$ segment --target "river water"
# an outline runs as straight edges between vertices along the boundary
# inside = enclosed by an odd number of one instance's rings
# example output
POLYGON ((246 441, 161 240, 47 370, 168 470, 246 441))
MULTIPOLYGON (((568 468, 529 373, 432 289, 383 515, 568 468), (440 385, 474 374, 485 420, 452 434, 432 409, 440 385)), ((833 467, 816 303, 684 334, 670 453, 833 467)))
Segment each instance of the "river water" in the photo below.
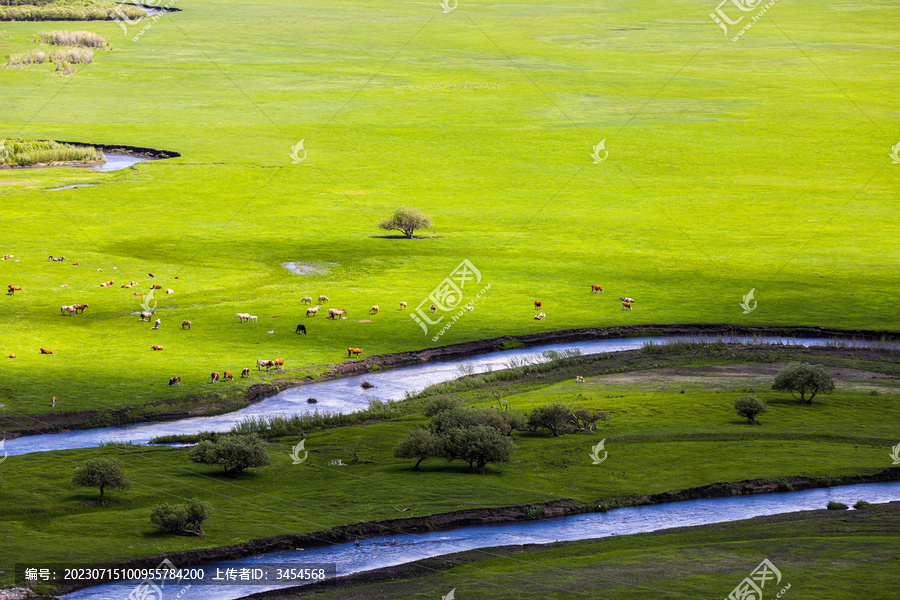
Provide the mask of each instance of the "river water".
MULTIPOLYGON (((357 547, 353 542, 300 551, 283 551, 258 555, 236 561, 226 561, 204 565, 205 580, 216 577, 216 569, 292 563, 336 563, 338 576, 407 563, 412 561, 464 551, 508 545, 549 543, 635 534, 671 528, 734 521, 761 516, 824 508, 830 500, 852 505, 861 498, 873 504, 900 500, 900 482, 888 483, 865 484, 782 493, 694 500, 612 510, 606 513, 590 513, 558 518, 500 524, 463 527, 448 531, 408 534, 365 539, 357 547)), ((179 600, 233 600, 247 595, 286 586, 272 585, 192 585, 179 600)), ((138 581, 125 584, 94 586, 63 596, 65 600, 109 600, 125 598, 138 581)), ((694 596, 709 597, 711 590, 698 590, 694 596)), ((477 585, 478 575, 475 571, 469 586, 477 585)), ((548 588, 545 595, 552 596, 553 588, 548 588)), ((515 564, 512 556, 505 564, 515 564)), ((486 551, 483 558, 490 558, 490 552, 486 551)), ((648 541, 648 548, 656 545, 648 541)))
MULTIPOLYGON (((189 434, 205 431, 224 432, 247 417, 311 412, 315 410, 346 413, 366 408, 371 399, 395 400, 434 384, 460 377, 462 369, 470 369, 475 373, 506 368, 510 360, 547 360, 542 356, 545 351, 579 350, 583 355, 638 349, 646 342, 662 343, 685 338, 643 338, 610 339, 558 344, 484 354, 462 360, 428 363, 295 387, 242 409, 218 416, 188 418, 179 420, 21 437, 4 443, 9 456, 46 451, 94 447, 105 441, 127 441, 144 445, 153 437, 174 434, 189 434), (367 391, 359 385, 365 380, 376 386, 367 391), (313 396, 319 401, 313 406, 305 401, 313 396)), ((835 340, 807 338, 748 338, 734 337, 728 341, 776 344, 824 345, 835 340)), ((854 342, 863 348, 867 342, 854 342)))

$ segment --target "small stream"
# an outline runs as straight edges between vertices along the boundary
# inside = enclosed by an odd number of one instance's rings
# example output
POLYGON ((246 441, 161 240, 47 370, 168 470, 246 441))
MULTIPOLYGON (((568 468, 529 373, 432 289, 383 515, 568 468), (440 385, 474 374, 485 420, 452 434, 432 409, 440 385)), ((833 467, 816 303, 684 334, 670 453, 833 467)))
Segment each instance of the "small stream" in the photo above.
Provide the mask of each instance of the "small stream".
MULTIPOLYGON (((47 451, 94 447, 105 441, 126 441, 144 445, 157 436, 176 434, 189 434, 205 431, 223 432, 248 417, 321 411, 348 413, 366 408, 371 399, 397 400, 431 385, 460 377, 462 369, 470 369, 475 373, 506 368, 510 360, 544 361, 544 351, 579 350, 583 355, 639 349, 647 342, 661 343, 684 340, 684 338, 637 337, 633 338, 598 340, 540 346, 530 348, 489 353, 462 360, 421 364, 295 387, 239 410, 220 415, 188 418, 179 420, 28 436, 6 441, 4 446, 10 456, 47 451), (376 386, 369 390, 361 388, 362 381, 368 381, 376 386), (314 405, 306 403, 310 396, 319 401, 314 405)), ((813 346, 824 345, 835 340, 808 338, 788 338, 772 337, 756 338, 734 337, 728 341, 813 346)), ((867 342, 854 342, 861 347, 867 347, 867 342)))
MULTIPOLYGON (((463 527, 447 531, 400 535, 365 539, 358 547, 352 542, 300 551, 282 551, 258 555, 235 561, 225 561, 204 565, 205 580, 214 579, 217 568, 258 566, 262 564, 291 563, 336 563, 338 576, 398 565, 427 558, 464 551, 508 545, 539 544, 637 534, 671 528, 735 521, 761 516, 824 508, 830 500, 851 505, 862 499, 874 504, 900 500, 900 482, 864 484, 782 493, 694 500, 613 510, 606 513, 590 513, 552 519, 463 527)), ((287 586, 282 585, 213 585, 192 585, 179 600, 233 600, 251 594, 287 586)), ((109 600, 125 598, 138 581, 113 585, 107 584, 84 589, 62 596, 64 600, 109 600)), ((697 590, 696 596, 708 597, 708 590, 697 590)))

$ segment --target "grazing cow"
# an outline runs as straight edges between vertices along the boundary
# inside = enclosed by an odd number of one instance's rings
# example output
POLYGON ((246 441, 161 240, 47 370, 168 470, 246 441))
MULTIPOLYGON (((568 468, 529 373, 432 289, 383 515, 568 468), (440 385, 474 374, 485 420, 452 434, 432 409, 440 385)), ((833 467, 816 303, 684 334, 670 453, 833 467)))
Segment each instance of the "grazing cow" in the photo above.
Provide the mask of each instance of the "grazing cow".
POLYGON ((591 293, 597 292, 602 293, 604 292, 603 288, 599 285, 592 284, 591 287, 591 293))
POLYGON ((152 273, 148 273, 149 278, 151 279, 155 279, 154 275, 152 273))
POLYGON ((74 266, 80 266, 80 263, 78 262, 76 262, 71 264, 74 266))
POLYGON ((53 354, 53 351, 41 347, 40 349, 40 353, 43 354, 53 354))
POLYGON ((403 311, 407 309, 407 302, 403 301, 401 301, 400 304, 400 310, 403 311))
POLYGON ((275 367, 281 368, 283 369, 285 363, 285 359, 284 358, 281 358, 271 361, 275 367))
POLYGON ((14 295, 15 291, 21 291, 22 289, 20 286, 16 285, 8 285, 8 295, 14 295))
POLYGON ((80 313, 83 313, 85 309, 89 308, 88 304, 77 303, 73 305, 80 313))
POLYGON ((215 383, 219 381, 221 375, 217 372, 212 372, 211 375, 211 383, 215 383))
POLYGON ((310 297, 305 297, 301 298, 301 304, 310 304, 310 306, 312 302, 312 298, 310 297))
POLYGON ((51 261, 63 261, 65 260, 65 256, 55 257, 51 255, 50 255, 48 260, 51 261))
POLYGON ((363 349, 359 348, 348 348, 348 358, 352 355, 359 357, 359 355, 363 353, 363 349))
POLYGON ((535 301, 534 303, 534 307, 535 309, 540 310, 542 307, 542 302, 540 301, 535 301))
POLYGON ((347 315, 347 311, 342 309, 329 309, 329 318, 333 320, 339 317, 343 318, 347 315))
POLYGON ((225 372, 224 370, 224 380, 227 381, 232 380, 234 379, 233 375, 231 371, 226 370, 225 372))
POLYGON ((156 290, 162 290, 163 288, 161 285, 153 284, 151 285, 151 289, 156 290))
POLYGON ((299 334, 301 331, 305 336, 307 333, 306 327, 302 324, 298 324, 296 330, 294 332, 299 334))
POLYGON ((250 377, 250 369, 248 368, 243 368, 241 376, 242 378, 249 377, 250 377))
POLYGON ((260 359, 257 362, 258 370, 262 370, 260 369, 265 366, 267 371, 272 367, 274 366, 274 361, 270 360, 266 360, 260 359))
POLYGON ((315 316, 318 312, 320 307, 319 306, 315 306, 307 309, 306 314, 307 317, 311 316, 315 316))
POLYGON ((122 289, 126 289, 132 287, 130 284, 124 284, 119 287, 122 289))
POLYGON ((101 287, 111 287, 116 282, 112 281, 106 281, 108 282, 101 283, 100 286, 101 287))
POLYGON ((182 325, 182 329, 185 330, 185 329, 190 330, 191 328, 191 321, 187 320, 183 320, 182 325))
POLYGON ((163 347, 159 345, 153 345, 151 349, 155 351, 159 351, 163 350, 163 347))
POLYGON ((181 381, 181 377, 179 376, 174 376, 176 377, 171 377, 169 381, 169 385, 170 387, 174 385, 180 386, 181 381))
POLYGON ((174 291, 170 289, 167 289, 166 292, 166 294, 174 294, 174 291))
POLYGON ((472 311, 474 310, 474 306, 471 306, 471 305, 466 308, 467 311, 472 311))
POLYGON ((251 321, 255 323, 257 322, 257 316, 249 315, 248 313, 247 317, 248 321, 251 321))
POLYGON ((8 355, 8 358, 12 359, 16 358, 16 357, 15 353, 12 353, 8 355))
POLYGON ((584 381, 585 381, 583 376, 576 376, 576 382, 579 382, 584 383, 584 381))
POLYGON ((623 301, 622 304, 622 310, 626 310, 626 309, 630 311, 632 310, 632 306, 631 303, 623 301))
POLYGON ((320 295, 318 299, 318 303, 320 304, 329 302, 329 298, 328 297, 324 295, 320 295))
POLYGON ((635 301, 634 299, 626 297, 620 297, 620 301, 630 303, 634 303, 635 301))
POLYGON ((135 293, 134 291, 133 296, 142 297, 142 293, 136 292, 135 293))
POLYGON ((235 317, 240 319, 241 323, 245 323, 245 320, 249 320, 250 315, 246 313, 235 313, 235 317))
POLYGON ((370 313, 374 314, 378 314, 380 309, 378 305, 373 305, 369 310, 370 313))
POLYGON ((13 256, 15 255, 7 254, 2 257, 2 260, 8 260, 15 257, 13 256))
POLYGON ((436 313, 437 309, 437 307, 436 306, 432 304, 430 307, 430 311, 433 313, 436 313))
POLYGON ((156 314, 154 309, 154 311, 143 311, 139 313, 140 319, 139 317, 139 321, 145 321, 149 322, 149 321, 151 317, 152 316, 156 314))

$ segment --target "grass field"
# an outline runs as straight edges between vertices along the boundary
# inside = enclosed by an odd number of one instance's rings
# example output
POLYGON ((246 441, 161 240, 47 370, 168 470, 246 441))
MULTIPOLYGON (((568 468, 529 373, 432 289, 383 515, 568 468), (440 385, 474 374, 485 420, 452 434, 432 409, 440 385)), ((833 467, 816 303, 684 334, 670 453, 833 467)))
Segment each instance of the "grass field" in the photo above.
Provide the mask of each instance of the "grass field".
MULTIPOLYGON (((183 0, 180 12, 130 25, 127 34, 113 21, 78 25, 105 37, 115 48, 65 80, 26 70, 0 71, 0 136, 143 146, 178 151, 182 158, 144 163, 131 170, 103 174, 81 169, 0 170, 0 206, 7 231, 0 251, 21 261, 0 261, 0 280, 24 289, 0 300, 0 351, 17 355, 0 369, 0 399, 12 412, 32 414, 50 410, 50 396, 58 396, 60 409, 102 409, 209 391, 208 372, 240 369, 260 358, 285 357, 290 368, 341 361, 351 345, 368 355, 514 333, 630 323, 713 322, 816 325, 863 329, 898 330, 896 193, 900 172, 887 155, 900 132, 895 102, 899 66, 893 59, 897 6, 885 0, 827 5, 806 1, 777 4, 736 43, 709 19, 710 2, 520 2, 512 5, 465 2, 446 15, 437 2, 230 2, 183 0), (417 307, 464 258, 476 266, 491 289, 436 343, 397 308, 402 299, 417 307), (375 223, 403 204, 433 215, 437 237, 417 240, 385 239, 375 223), (146 294, 150 273, 175 295, 158 295, 161 330, 136 321, 141 299, 118 286, 136 279, 146 294), (321 294, 351 314, 344 322, 309 319, 307 338, 292 333, 303 314, 300 297, 321 294), (314 275, 295 275, 281 265, 292 260, 320 268, 314 275), (61 304, 89 303, 84 316, 61 317, 61 304), (746 316, 738 303, 753 287, 759 307, 746 316), (590 150, 604 138, 609 157, 594 165, 590 150), (296 165, 288 154, 302 138, 307 158, 296 165), (102 185, 52 192, 43 190, 76 181, 102 185), (239 325, 235 311, 259 315, 257 324, 239 325), (540 299, 549 318, 535 322, 532 302, 540 299), (637 299, 633 313, 620 311, 620 295, 637 299), (183 387, 171 390, 165 384, 172 375, 183 376, 183 387), (594 282, 607 288, 605 295, 587 293, 594 282), (182 318, 194 322, 191 332, 180 331, 182 318), (378 316, 365 315, 373 303, 383 308, 378 316), (48 253, 72 259, 48 264, 48 253)), ((0 43, 0 55, 24 52, 47 23, 10 22, 0 43)))
MULTIPOLYGON (((584 542, 552 544, 537 548, 501 548, 457 554, 450 557, 423 561, 384 582, 376 575, 360 585, 347 586, 339 591, 316 591, 314 598, 365 598, 375 600, 398 600, 442 597, 452 588, 458 598, 475 597, 484 600, 515 600, 525 597, 564 599, 594 598, 649 599, 686 597, 693 598, 724 598, 766 558, 780 571, 781 581, 768 580, 763 589, 767 599, 788 588, 781 597, 832 600, 866 597, 875 600, 890 600, 898 595, 893 561, 899 550, 900 507, 897 503, 849 513, 822 511, 782 515, 736 522, 584 542)), ((266 594, 267 600, 284 600, 297 597, 297 591, 266 594)))
MULTIPOLYGON (((603 361, 581 366, 588 380, 576 386, 567 373, 512 382, 501 386, 510 407, 524 411, 554 400, 607 411, 611 418, 596 433, 550 437, 546 434, 514 433, 516 448, 510 464, 489 466, 486 476, 468 473, 464 464, 431 459, 424 462, 419 472, 410 470, 413 461, 393 458, 393 445, 409 428, 425 423, 424 415, 415 412, 393 420, 309 432, 304 448, 311 453, 302 465, 292 465, 291 452, 300 435, 274 439, 270 447, 272 466, 246 472, 237 479, 222 479, 219 469, 189 462, 185 448, 110 447, 10 457, 3 463, 0 524, 13 541, 0 547, 0 565, 31 561, 115 560, 192 549, 228 545, 274 535, 313 532, 339 525, 396 518, 398 508, 411 507, 402 516, 423 516, 462 509, 530 504, 568 497, 582 503, 626 503, 628 498, 716 483, 765 478, 779 481, 796 474, 825 479, 875 473, 891 465, 890 452, 900 415, 894 362, 848 360, 832 364, 838 388, 806 407, 783 394, 767 391, 772 371, 784 362, 761 364, 707 355, 652 357, 663 365, 597 376, 603 361), (161 536, 149 524, 150 510, 159 502, 181 502, 193 496, 209 502, 213 508, 203 539, 161 536), (107 491, 108 506, 97 506, 97 491, 70 486, 73 467, 98 454, 122 460, 132 487, 129 491, 107 491), (733 400, 749 388, 769 402, 770 412, 760 416, 761 426, 750 426, 733 412, 733 400), (590 449, 603 438, 609 457, 600 465, 591 464, 590 449), (328 464, 340 458, 344 466, 328 464)), ((467 405, 496 406, 491 386, 453 394, 467 405)), ((8 583, 13 573, 0 574, 0 584, 8 583)))

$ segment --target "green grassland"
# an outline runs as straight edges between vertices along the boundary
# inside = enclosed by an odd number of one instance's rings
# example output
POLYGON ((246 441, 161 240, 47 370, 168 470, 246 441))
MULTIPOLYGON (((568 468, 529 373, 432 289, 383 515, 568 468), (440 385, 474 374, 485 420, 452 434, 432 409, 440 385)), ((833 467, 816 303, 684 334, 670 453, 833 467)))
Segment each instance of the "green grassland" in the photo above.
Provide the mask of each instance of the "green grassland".
MULTIPOLYGON (((782 596, 834 600, 850 598, 893 599, 897 594, 894 560, 900 548, 900 507, 895 503, 847 513, 826 510, 773 516, 749 520, 583 542, 487 549, 427 560, 399 569, 388 569, 387 577, 367 574, 359 584, 342 587, 339 591, 301 589, 302 597, 387 599, 398 600, 443 596, 453 588, 458 598, 475 597, 484 600, 514 600, 526 597, 569 599, 589 598, 655 599, 672 597, 724 598, 767 557, 781 573, 781 582, 768 581, 763 589, 768 599, 790 586, 782 596)), ((266 600, 284 600, 297 597, 297 590, 264 594, 266 600)))
MULTIPOLYGON (((397 518, 397 510, 410 507, 402 516, 424 516, 461 509, 530 504, 568 497, 582 503, 627 504, 629 498, 711 484, 757 478, 777 480, 797 475, 828 479, 844 476, 873 474, 888 466, 900 413, 893 362, 846 362, 836 367, 836 393, 817 398, 812 406, 803 406, 783 394, 767 391, 772 379, 769 371, 784 363, 759 364, 699 355, 666 362, 665 366, 588 377, 584 384, 569 383, 568 372, 452 394, 466 405, 496 406, 494 392, 501 389, 511 408, 525 411, 553 400, 602 410, 611 416, 596 432, 559 436, 519 432, 512 435, 517 448, 509 464, 489 465, 486 476, 469 473, 463 464, 431 459, 412 472, 412 461, 393 458, 392 447, 406 431, 427 421, 419 411, 408 410, 404 416, 384 421, 306 432, 307 461, 292 465, 291 449, 301 437, 290 435, 270 442, 271 466, 246 472, 236 479, 222 479, 219 469, 189 462, 186 449, 151 447, 110 447, 12 456, 3 462, 0 523, 11 541, 0 548, 0 564, 25 561, 117 560, 183 550, 227 545, 290 532, 307 533, 338 525, 397 518), (149 524, 150 510, 159 502, 181 502, 196 496, 214 507, 204 529, 209 535, 203 539, 157 535, 149 524), (73 467, 98 454, 120 459, 133 486, 128 491, 107 491, 108 506, 97 506, 97 490, 74 488, 70 485, 73 467), (770 411, 760 417, 761 426, 748 425, 733 412, 733 399, 750 388, 769 403, 770 411), (609 456, 602 464, 593 466, 589 451, 602 439, 609 456)), ((419 407, 420 398, 403 403, 419 407)))
MULTIPOLYGON (((722 322, 897 330, 898 223, 895 198, 900 171, 886 155, 900 134, 895 99, 900 66, 893 59, 897 6, 885 0, 824 5, 807 1, 779 4, 734 43, 707 16, 714 6, 701 1, 461 3, 453 13, 442 14, 438 3, 235 1, 183 0, 183 12, 145 20, 123 32, 116 23, 85 23, 115 47, 64 80, 28 70, 2 71, 0 130, 2 136, 152 147, 180 152, 181 157, 105 174, 73 169, 0 170, 0 217, 7 234, 0 249, 21 261, 0 261, 0 280, 24 290, 0 299, 0 352, 17 354, 0 369, 0 401, 15 413, 43 413, 55 394, 62 409, 101 409, 209 392, 208 372, 252 366, 257 359, 285 357, 289 368, 341 361, 350 345, 375 354, 508 334, 633 323, 722 322), (417 307, 463 259, 470 259, 491 289, 436 343, 398 309, 400 300, 417 307), (417 240, 386 239, 375 223, 403 204, 433 215, 437 237, 417 240), (162 329, 136 322, 140 299, 118 285, 135 280, 148 290, 148 271, 175 294, 158 296, 162 329), (299 298, 322 293, 351 316, 342 322, 308 319, 309 336, 292 333, 304 313, 299 298), (293 275, 281 265, 290 260, 324 267, 314 275, 293 275), (58 307, 78 302, 91 305, 83 316, 63 317, 58 307), (738 302, 753 287, 759 308, 744 316, 738 302), (589 152, 603 138, 610 156, 594 165, 589 152), (296 165, 288 154, 301 138, 309 155, 296 165), (43 190, 75 181, 101 185, 53 192, 43 190), (533 321, 532 302, 541 299, 548 319, 533 321), (620 310, 620 294, 638 299, 633 313, 620 310), (239 325, 234 312, 259 315, 258 324, 239 325), (172 375, 183 376, 181 389, 165 386, 172 375), (591 283, 604 285, 606 295, 588 294, 591 283), (180 331, 181 319, 193 320, 193 331, 180 331), (48 253, 73 259, 49 264, 48 253), (383 308, 378 316, 365 315, 373 303, 383 308)), ((44 23, 12 22, 0 42, 0 55, 25 51, 44 23)))

